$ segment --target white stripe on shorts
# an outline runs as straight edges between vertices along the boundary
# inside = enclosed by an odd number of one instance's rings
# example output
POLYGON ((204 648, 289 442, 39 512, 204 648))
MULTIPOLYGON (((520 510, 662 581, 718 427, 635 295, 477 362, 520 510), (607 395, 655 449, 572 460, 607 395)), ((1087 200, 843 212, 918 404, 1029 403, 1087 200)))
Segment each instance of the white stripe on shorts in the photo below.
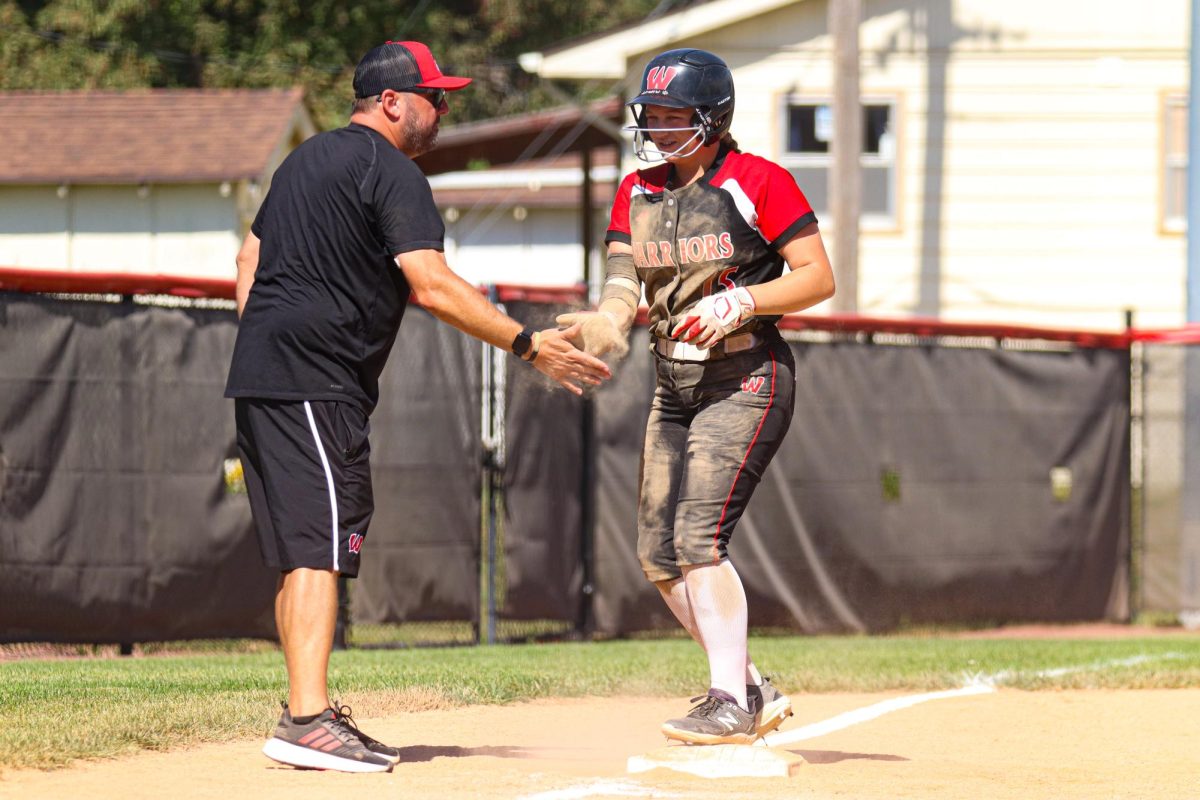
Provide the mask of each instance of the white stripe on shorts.
POLYGON ((331 507, 332 531, 332 559, 333 571, 339 571, 338 546, 338 530, 339 524, 335 488, 332 473, 317 428, 309 401, 304 401, 304 406, 320 459, 325 472, 331 507))

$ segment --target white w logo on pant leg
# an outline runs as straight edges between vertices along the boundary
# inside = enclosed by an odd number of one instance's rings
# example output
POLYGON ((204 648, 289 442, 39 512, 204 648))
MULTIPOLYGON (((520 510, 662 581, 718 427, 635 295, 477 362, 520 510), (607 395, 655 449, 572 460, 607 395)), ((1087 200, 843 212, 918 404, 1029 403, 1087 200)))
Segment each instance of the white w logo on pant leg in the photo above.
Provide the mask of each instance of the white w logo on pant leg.
POLYGON ((765 377, 761 376, 750 376, 742 379, 741 386, 741 391, 747 393, 758 394, 765 382, 765 377))

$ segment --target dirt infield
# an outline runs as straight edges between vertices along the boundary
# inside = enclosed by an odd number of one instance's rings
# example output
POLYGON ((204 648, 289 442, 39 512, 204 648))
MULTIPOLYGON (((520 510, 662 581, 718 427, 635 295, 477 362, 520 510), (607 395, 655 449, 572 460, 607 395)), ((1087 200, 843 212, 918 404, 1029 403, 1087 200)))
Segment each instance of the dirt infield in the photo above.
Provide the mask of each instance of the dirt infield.
MULTIPOLYGON (((687 699, 587 698, 409 713, 359 722, 370 734, 403 748, 403 760, 390 775, 354 775, 296 770, 273 764, 259 753, 260 741, 243 741, 85 764, 53 772, 13 771, 0 776, 0 798, 211 798, 279 800, 332 795, 390 798, 574 800, 578 798, 906 798, 1011 800, 1034 798, 1200 798, 1200 689, 1176 690, 1029 692, 1004 689, 984 694, 933 699, 784 746, 807 761, 792 778, 710 780, 660 770, 632 775, 626 773, 626 758, 663 746, 657 724, 687 709, 687 699)), ((904 695, 831 695, 796 697, 796 714, 780 731, 782 735, 904 695)))

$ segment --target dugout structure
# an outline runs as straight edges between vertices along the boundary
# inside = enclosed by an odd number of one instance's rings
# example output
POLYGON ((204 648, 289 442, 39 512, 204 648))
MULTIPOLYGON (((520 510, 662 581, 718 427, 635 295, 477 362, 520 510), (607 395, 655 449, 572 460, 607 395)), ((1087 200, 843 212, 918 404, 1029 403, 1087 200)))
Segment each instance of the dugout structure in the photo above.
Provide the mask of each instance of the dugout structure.
MULTIPOLYGON (((796 316, 782 322, 797 361, 798 393, 793 428, 740 525, 730 549, 747 588, 753 628, 798 632, 885 631, 909 625, 1126 619, 1145 608, 1175 615, 1200 606, 1185 569, 1195 553, 1187 523, 1185 446, 1172 446, 1171 431, 1187 429, 1195 385, 1164 380, 1156 360, 1185 362, 1189 342, 1160 342, 1167 332, 1094 333, 912 321, 796 316)), ((7 271, 0 277, 0 641, 143 642, 190 638, 271 637, 274 578, 259 563, 247 502, 240 493, 231 403, 220 396, 236 330, 231 283, 7 271)), ((676 624, 639 571, 633 549, 638 457, 654 379, 646 329, 639 325, 612 382, 581 401, 556 388, 529 366, 461 334, 415 307, 408 312, 371 422, 376 511, 359 580, 348 583, 349 644, 463 643, 543 636, 620 636, 676 630, 676 624)), ((492 288, 493 298, 519 319, 541 327, 582 302, 582 289, 492 288)))

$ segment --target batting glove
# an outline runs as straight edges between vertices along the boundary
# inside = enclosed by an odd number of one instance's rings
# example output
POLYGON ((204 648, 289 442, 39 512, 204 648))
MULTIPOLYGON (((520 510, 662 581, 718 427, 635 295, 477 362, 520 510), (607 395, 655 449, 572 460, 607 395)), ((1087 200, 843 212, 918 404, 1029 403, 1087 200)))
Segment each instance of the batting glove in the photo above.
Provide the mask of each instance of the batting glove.
POLYGON ((583 311, 561 314, 556 317, 556 323, 562 328, 569 328, 578 323, 581 327, 578 336, 571 341, 575 346, 589 354, 601 358, 610 356, 621 359, 628 351, 627 336, 619 327, 613 314, 606 311, 583 311))
POLYGON ((709 349, 754 314, 756 306, 753 298, 745 287, 738 287, 701 298, 671 332, 671 338, 694 344, 703 349, 709 349))

